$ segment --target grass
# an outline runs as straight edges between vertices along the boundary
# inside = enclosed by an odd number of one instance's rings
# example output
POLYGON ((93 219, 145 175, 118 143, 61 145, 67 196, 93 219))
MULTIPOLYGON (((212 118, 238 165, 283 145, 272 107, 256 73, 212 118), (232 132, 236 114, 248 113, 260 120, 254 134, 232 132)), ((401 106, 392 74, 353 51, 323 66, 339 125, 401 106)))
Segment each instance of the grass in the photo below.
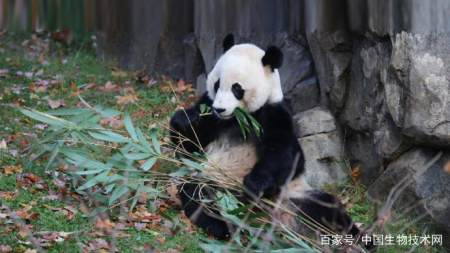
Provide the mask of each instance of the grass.
MULTIPOLYGON (((142 229, 131 222, 123 222, 119 213, 114 213, 110 218, 113 223, 126 223, 119 236, 114 239, 108 234, 99 233, 95 218, 81 207, 82 197, 73 192, 65 192, 63 198, 49 199, 52 194, 61 192, 61 187, 55 184, 55 178, 61 179, 60 171, 45 170, 46 159, 29 163, 25 154, 29 145, 42 131, 36 122, 26 118, 10 105, 31 107, 41 111, 49 110, 49 101, 62 100, 67 108, 76 107, 80 102, 79 95, 90 104, 95 105, 99 104, 129 111, 135 124, 142 129, 148 129, 159 122, 166 122, 178 104, 170 86, 172 81, 166 78, 160 78, 158 82, 150 87, 138 81, 135 72, 128 72, 115 68, 114 63, 103 62, 97 59, 89 48, 84 45, 66 48, 52 42, 48 43, 49 51, 39 49, 40 40, 32 41, 27 45, 21 45, 24 40, 30 38, 21 36, 7 36, 0 39, 0 69, 9 70, 6 75, 0 75, 0 141, 7 141, 7 149, 0 149, 0 193, 10 193, 15 195, 11 198, 0 197, 0 214, 6 212, 5 207, 17 212, 31 206, 27 212, 39 214, 35 217, 24 220, 35 235, 47 231, 72 233, 61 242, 52 242, 43 249, 49 252, 81 252, 94 246, 96 241, 102 239, 110 245, 114 242, 119 252, 139 252, 151 250, 178 252, 202 252, 198 245, 200 240, 207 237, 200 231, 191 229, 179 210, 171 206, 161 209, 146 204, 151 213, 161 214, 162 223, 142 229), (25 173, 31 173, 41 178, 47 187, 43 189, 34 184, 23 186, 20 178, 25 173), (126 96, 131 94, 138 97, 137 103, 118 104, 117 96, 126 96), (21 167, 23 171, 6 174, 2 168, 13 165, 21 167), (70 220, 67 214, 59 211, 68 206, 76 210, 70 220), (109 92, 100 91, 108 81, 117 87, 109 92), (52 82, 56 83, 43 90, 38 89, 40 81, 52 82), (87 88, 91 84, 96 87, 87 88)), ((345 184, 327 189, 331 192, 337 192, 346 205, 350 214, 356 223, 370 224, 376 219, 376 206, 365 197, 366 189, 361 185, 350 181, 345 184)), ((0 245, 9 245, 14 252, 24 252, 32 247, 26 237, 20 234, 20 227, 4 219, 0 219, 0 245)), ((411 219, 397 219, 397 224, 391 225, 384 232, 388 231, 392 234, 399 233, 411 219)), ((176 93, 181 101, 188 101, 193 99, 192 90, 187 89, 176 93)), ((379 248, 377 252, 402 252, 411 248, 393 246, 379 248)), ((424 231, 425 223, 415 223, 405 229, 409 232, 424 231)), ((158 169, 162 173, 172 171, 174 164, 162 163, 158 169)), ((424 248, 413 252, 439 252, 432 248, 424 248)))
MULTIPOLYGON (((96 235, 95 219, 81 210, 78 196, 74 193, 67 193, 66 197, 53 200, 46 199, 53 192, 58 192, 58 187, 54 183, 57 173, 45 170, 45 161, 37 161, 30 164, 26 159, 25 151, 34 138, 42 132, 33 121, 28 119, 8 105, 31 107, 42 111, 49 110, 49 100, 62 100, 66 107, 76 107, 80 100, 78 94, 91 104, 99 104, 129 111, 135 124, 145 129, 160 121, 164 121, 176 107, 173 93, 168 87, 170 80, 160 80, 159 84, 151 87, 137 81, 135 73, 115 69, 114 64, 99 61, 88 48, 65 48, 52 42, 47 44, 51 49, 44 53, 39 47, 40 39, 29 42, 31 46, 20 45, 27 37, 13 35, 0 38, 0 69, 7 70, 7 74, 0 78, 0 141, 7 141, 7 149, 0 149, 0 193, 15 193, 13 198, 0 197, 0 213, 6 213, 6 207, 13 211, 19 211, 28 206, 32 206, 28 213, 38 213, 37 217, 23 220, 27 225, 31 225, 31 230, 35 236, 44 231, 68 232, 72 234, 60 242, 52 242, 43 249, 49 252, 82 252, 96 239, 103 239, 110 243, 112 239, 109 235, 96 235), (19 177, 24 173, 31 173, 41 178, 49 188, 38 189, 34 186, 21 187, 19 177), (117 96, 125 96, 131 92, 138 97, 138 103, 117 105, 117 96), (76 213, 70 221, 64 213, 56 211, 66 206, 75 207, 76 213), (7 175, 2 168, 13 165, 20 166, 22 171, 7 175), (103 87, 108 81, 117 86, 116 90, 109 92, 99 91, 98 87, 103 87), (57 80, 46 89, 38 90, 39 82, 51 82, 57 80), (88 84, 95 84, 96 87, 84 90, 88 84), (34 54, 43 56, 34 58, 34 54), (38 47, 36 51, 30 47, 38 47)), ((123 237, 118 237, 115 242, 119 252, 139 252, 149 248, 164 251, 171 249, 175 252, 201 252, 197 241, 204 236, 200 233, 193 234, 185 232, 173 234, 165 228, 158 232, 158 227, 139 231, 131 225, 122 229, 123 237)), ((4 219, 0 219, 0 245, 9 245, 14 252, 23 252, 33 247, 24 236, 20 235, 20 227, 4 219)), ((172 208, 161 211, 168 223, 179 218, 180 211, 172 208)), ((112 221, 118 224, 118 216, 111 216, 112 221)), ((192 94, 179 94, 184 100, 192 94)))

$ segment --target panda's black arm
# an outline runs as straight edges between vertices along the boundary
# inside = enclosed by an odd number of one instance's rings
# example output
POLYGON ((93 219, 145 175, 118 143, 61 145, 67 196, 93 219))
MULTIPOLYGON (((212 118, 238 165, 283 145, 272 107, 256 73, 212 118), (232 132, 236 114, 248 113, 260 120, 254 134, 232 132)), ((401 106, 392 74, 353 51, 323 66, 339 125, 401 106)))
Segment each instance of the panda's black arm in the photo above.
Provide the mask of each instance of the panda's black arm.
POLYGON ((258 161, 250 173, 244 179, 244 185, 249 192, 254 195, 259 196, 263 194, 267 196, 277 194, 282 186, 289 180, 303 172, 304 159, 303 154, 298 142, 294 129, 291 116, 281 103, 274 105, 267 105, 255 114, 263 129, 263 133, 257 146, 258 161))
POLYGON ((172 143, 183 149, 189 153, 200 151, 199 146, 204 147, 217 137, 217 133, 218 119, 212 114, 201 115, 201 105, 203 104, 208 107, 212 107, 212 101, 205 92, 193 106, 184 110, 177 110, 170 120, 170 125, 171 131, 170 135, 172 143))

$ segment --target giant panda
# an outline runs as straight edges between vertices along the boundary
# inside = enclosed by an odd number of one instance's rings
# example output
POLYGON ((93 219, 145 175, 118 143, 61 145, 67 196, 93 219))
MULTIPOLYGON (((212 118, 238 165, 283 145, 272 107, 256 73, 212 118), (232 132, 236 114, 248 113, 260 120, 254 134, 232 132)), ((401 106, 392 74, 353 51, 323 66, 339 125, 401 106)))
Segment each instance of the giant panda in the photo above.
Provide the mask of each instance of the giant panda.
MULTIPOLYGON (((256 200, 262 197, 276 199, 283 193, 283 203, 297 215, 304 215, 338 233, 351 234, 356 237, 360 232, 335 196, 320 190, 311 188, 304 179, 304 155, 298 142, 292 119, 283 97, 279 72, 284 56, 278 47, 270 46, 265 51, 253 44, 234 44, 233 35, 228 35, 223 42, 223 53, 207 77, 206 91, 192 107, 175 112, 170 121, 171 141, 186 154, 204 153, 210 167, 219 169, 205 169, 203 172, 206 176, 219 179, 225 177, 235 181, 242 185, 245 198, 256 200), (259 122, 262 128, 261 136, 252 135, 244 138, 234 114, 235 109, 239 107, 245 109, 259 122), (202 115, 202 107, 206 105, 212 108, 213 114, 202 115)), ((214 211, 204 206, 200 199, 204 195, 211 196, 213 188, 201 186, 192 180, 179 187, 179 195, 185 214, 198 226, 202 228, 209 234, 219 239, 228 239, 233 231, 233 226, 214 211)), ((289 224, 298 228, 302 224, 289 224)))

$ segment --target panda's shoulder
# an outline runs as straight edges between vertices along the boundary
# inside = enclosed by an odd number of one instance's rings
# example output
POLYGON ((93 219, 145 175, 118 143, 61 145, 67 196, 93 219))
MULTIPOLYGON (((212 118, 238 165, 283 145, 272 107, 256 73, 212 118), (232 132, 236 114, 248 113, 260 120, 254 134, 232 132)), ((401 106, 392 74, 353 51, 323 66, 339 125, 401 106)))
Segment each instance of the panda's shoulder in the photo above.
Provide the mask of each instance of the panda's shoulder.
POLYGON ((257 117, 256 118, 265 125, 281 125, 285 127, 288 127, 292 125, 292 116, 288 106, 287 105, 284 101, 279 102, 271 104, 267 104, 260 108, 257 113, 257 117))
POLYGON ((259 118, 264 121, 267 120, 273 122, 285 123, 293 121, 292 120, 292 118, 291 113, 285 101, 284 100, 279 102, 265 105, 258 110, 258 118, 259 118))

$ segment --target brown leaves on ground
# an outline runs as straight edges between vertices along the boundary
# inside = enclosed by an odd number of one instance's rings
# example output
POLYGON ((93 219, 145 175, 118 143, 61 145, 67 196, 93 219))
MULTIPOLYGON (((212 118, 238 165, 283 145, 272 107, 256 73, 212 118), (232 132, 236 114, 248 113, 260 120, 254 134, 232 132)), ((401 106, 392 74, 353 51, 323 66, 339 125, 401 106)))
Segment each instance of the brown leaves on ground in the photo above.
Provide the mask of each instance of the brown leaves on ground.
POLYGON ((129 212, 128 215, 128 220, 134 222, 146 223, 157 224, 161 222, 161 216, 158 214, 154 214, 149 212, 145 206, 141 205, 137 206, 137 207, 135 212, 129 212))
POLYGON ((131 87, 128 87, 124 89, 124 91, 125 95, 121 96, 116 96, 116 103, 118 106, 122 106, 122 107, 129 104, 133 104, 137 102, 139 100, 135 90, 131 87))
POLYGON ((8 253, 13 251, 13 249, 8 245, 0 245, 0 253, 8 253))
POLYGON ((136 73, 136 78, 137 82, 142 83, 148 87, 150 87, 154 86, 157 82, 156 80, 152 78, 144 71, 140 71, 136 73))
POLYGON ((39 245, 40 246, 46 248, 51 246, 55 243, 60 243, 68 239, 68 237, 74 232, 54 231, 41 231, 33 234, 36 238, 39 245))
POLYGON ((10 175, 18 173, 21 173, 23 170, 21 165, 7 165, 9 166, 4 166, 2 169, 2 173, 5 175, 10 175))
POLYGON ((35 212, 32 211, 33 206, 37 203, 36 202, 32 202, 32 203, 25 205, 22 206, 24 207, 12 213, 11 216, 20 218, 23 220, 29 221, 33 221, 37 219, 39 217, 39 213, 35 212))
POLYGON ((125 126, 124 125, 123 121, 120 116, 113 116, 115 117, 105 118, 100 120, 100 124, 104 127, 109 127, 113 129, 121 129, 125 126))
POLYGON ((9 70, 7 69, 0 69, 0 78, 7 77, 9 73, 9 70))
POLYGON ((450 160, 448 161, 447 161, 443 168, 446 173, 450 174, 450 160))
POLYGON ((22 188, 27 189, 32 187, 33 189, 42 190, 48 189, 48 185, 44 182, 42 178, 32 173, 25 173, 18 175, 16 178, 17 186, 22 188))
POLYGON ((0 199, 5 200, 13 200, 17 195, 17 191, 0 191, 0 199))
POLYGON ((76 214, 78 213, 78 210, 74 207, 69 205, 61 208, 59 207, 52 207, 47 205, 43 205, 47 208, 54 212, 59 213, 65 216, 69 221, 74 219, 76 214))
POLYGON ((188 92, 193 92, 194 90, 192 86, 192 84, 187 84, 183 79, 179 79, 181 80, 178 80, 177 85, 175 89, 175 92, 179 93, 188 92))
POLYGON ((97 87, 99 91, 109 93, 114 92, 118 92, 122 89, 116 84, 114 84, 110 81, 107 81, 104 86, 97 87))
POLYGON ((62 99, 53 100, 51 99, 46 100, 48 101, 48 106, 52 109, 56 109, 61 107, 65 107, 66 105, 64 100, 62 99))
POLYGON ((102 219, 103 218, 98 218, 96 219, 95 228, 96 228, 106 232, 106 233, 110 234, 115 226, 115 223, 111 222, 108 218, 102 219))
POLYGON ((362 172, 360 166, 361 165, 357 165, 351 168, 351 177, 353 181, 358 181, 361 176, 362 172))
POLYGON ((103 239, 99 238, 100 239, 91 240, 86 247, 83 248, 83 253, 94 252, 109 252, 111 248, 111 247, 107 241, 103 239))

